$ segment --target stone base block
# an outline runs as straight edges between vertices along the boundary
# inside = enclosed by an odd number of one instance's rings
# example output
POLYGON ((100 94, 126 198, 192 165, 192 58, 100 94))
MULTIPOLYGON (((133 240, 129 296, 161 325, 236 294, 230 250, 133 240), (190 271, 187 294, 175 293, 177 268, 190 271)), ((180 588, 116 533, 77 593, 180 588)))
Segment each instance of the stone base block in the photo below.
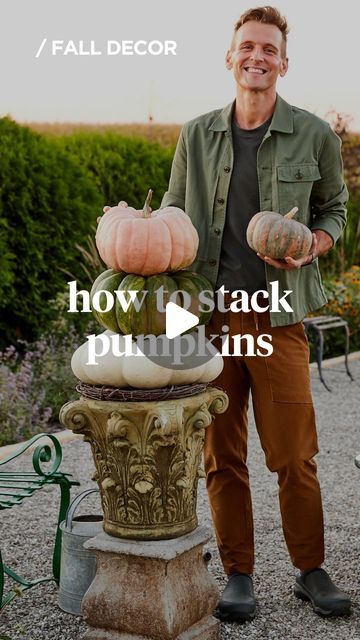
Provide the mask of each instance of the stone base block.
POLYGON ((83 599, 82 612, 85 620, 90 628, 83 640, 217 640, 219 632, 219 622, 211 615, 218 601, 218 590, 214 580, 207 570, 203 557, 203 544, 209 540, 209 532, 201 526, 194 531, 177 539, 157 541, 143 541, 123 540, 102 533, 85 543, 86 548, 91 548, 97 556, 97 572, 93 582, 83 599))
MULTIPOLYGON (((196 624, 192 626, 187 630, 173 640, 219 640, 220 622, 210 615, 196 624)), ((92 629, 83 636, 83 640, 153 640, 153 638, 126 633, 119 633, 115 631, 110 631, 98 629, 92 629)))

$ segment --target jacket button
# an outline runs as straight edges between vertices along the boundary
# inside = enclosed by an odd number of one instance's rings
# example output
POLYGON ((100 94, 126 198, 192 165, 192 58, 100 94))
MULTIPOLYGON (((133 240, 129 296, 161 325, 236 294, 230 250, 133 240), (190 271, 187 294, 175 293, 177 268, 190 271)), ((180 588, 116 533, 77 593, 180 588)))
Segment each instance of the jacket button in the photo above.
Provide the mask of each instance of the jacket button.
POLYGON ((209 265, 211 266, 215 266, 216 264, 216 260, 214 259, 210 259, 209 261, 209 265))
POLYGON ((224 204, 225 201, 223 197, 222 199, 221 197, 217 199, 217 203, 220 204, 224 204))
POLYGON ((216 228, 215 227, 214 232, 216 235, 220 235, 221 234, 221 230, 220 228, 216 228))
POLYGON ((225 172, 228 173, 231 171, 231 167, 229 166, 225 166, 224 169, 225 172))
POLYGON ((301 180, 303 177, 303 175, 299 169, 296 174, 295 175, 295 176, 297 180, 301 180))

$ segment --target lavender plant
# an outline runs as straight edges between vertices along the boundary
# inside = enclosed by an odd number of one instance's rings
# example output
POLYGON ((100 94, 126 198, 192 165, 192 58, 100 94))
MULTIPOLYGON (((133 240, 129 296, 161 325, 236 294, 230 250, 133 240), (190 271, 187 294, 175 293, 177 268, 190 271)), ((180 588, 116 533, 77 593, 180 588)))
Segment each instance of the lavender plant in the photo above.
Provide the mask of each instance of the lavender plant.
POLYGON ((14 346, 10 346, 4 352, 0 353, 0 421, 1 425, 0 438, 0 444, 6 444, 10 442, 17 442, 27 438, 45 429, 52 415, 52 408, 45 403, 45 390, 38 385, 34 373, 34 352, 28 350, 21 362, 18 353, 14 346))
MULTIPOLYGON (((33 344, 20 342, 17 349, 13 344, 0 353, 0 445, 22 441, 40 432, 54 430, 58 425, 58 416, 61 406, 69 400, 76 398, 76 380, 70 368, 70 363, 73 352, 84 340, 86 334, 99 330, 90 319, 85 330, 76 328, 63 318, 67 315, 59 314, 59 319, 52 324, 47 334, 33 344)), ((62 301, 57 300, 56 304, 61 306, 62 301)))

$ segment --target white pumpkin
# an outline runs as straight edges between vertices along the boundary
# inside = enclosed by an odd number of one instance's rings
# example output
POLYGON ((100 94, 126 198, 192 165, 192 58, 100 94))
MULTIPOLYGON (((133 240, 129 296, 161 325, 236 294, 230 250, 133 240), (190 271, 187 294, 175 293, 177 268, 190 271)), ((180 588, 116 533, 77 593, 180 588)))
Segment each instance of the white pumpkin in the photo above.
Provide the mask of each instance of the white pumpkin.
MULTIPOLYGON (((207 383, 217 378, 223 368, 223 359, 220 354, 214 356, 207 362, 196 367, 181 370, 164 367, 154 362, 142 353, 137 346, 136 342, 132 342, 132 349, 133 355, 114 355, 111 348, 107 354, 96 359, 97 364, 88 364, 89 358, 89 341, 85 341, 73 354, 71 364, 73 372, 78 379, 87 384, 110 386, 121 388, 131 387, 140 389, 165 387, 173 385, 183 385, 195 383, 207 383)), ((119 342, 119 351, 125 351, 125 337, 107 330, 95 338, 95 343, 103 334, 109 337, 117 335, 119 342)))

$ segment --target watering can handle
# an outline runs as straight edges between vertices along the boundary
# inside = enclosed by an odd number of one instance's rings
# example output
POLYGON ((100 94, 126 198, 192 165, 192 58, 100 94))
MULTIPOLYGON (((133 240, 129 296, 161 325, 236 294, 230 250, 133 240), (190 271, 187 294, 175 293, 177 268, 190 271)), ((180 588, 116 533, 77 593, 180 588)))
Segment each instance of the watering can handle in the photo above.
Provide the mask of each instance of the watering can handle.
POLYGON ((99 492, 99 489, 94 488, 86 490, 77 496, 72 502, 69 507, 67 511, 65 523, 65 531, 72 531, 72 526, 73 518, 76 510, 78 506, 83 499, 90 494, 95 492, 99 492))

